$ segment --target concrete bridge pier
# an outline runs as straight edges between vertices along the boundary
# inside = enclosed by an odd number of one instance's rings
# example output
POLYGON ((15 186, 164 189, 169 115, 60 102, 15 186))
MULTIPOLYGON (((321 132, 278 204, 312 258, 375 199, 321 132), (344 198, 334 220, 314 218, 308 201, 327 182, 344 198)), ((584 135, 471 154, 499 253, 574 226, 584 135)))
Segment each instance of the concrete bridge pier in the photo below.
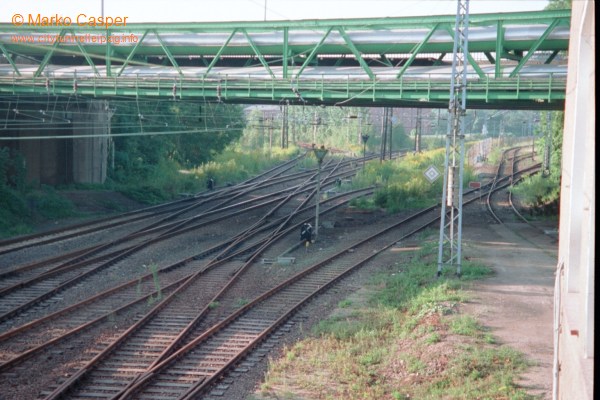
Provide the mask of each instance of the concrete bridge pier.
POLYGON ((104 183, 107 175, 108 155, 111 111, 106 100, 93 100, 73 99, 58 101, 53 105, 54 99, 47 100, 48 105, 44 104, 44 99, 39 96, 1 104, 2 108, 8 109, 3 136, 15 139, 0 141, 0 147, 7 147, 23 156, 27 174, 26 178, 29 183, 35 185, 41 184, 54 185, 77 183, 104 183))
POLYGON ((110 119, 112 115, 106 100, 90 100, 82 104, 76 104, 68 109, 67 114, 72 116, 73 129, 72 133, 75 138, 72 141, 72 183, 104 183, 107 175, 107 169, 110 127, 110 119), (90 136, 90 138, 82 138, 78 136, 90 136))

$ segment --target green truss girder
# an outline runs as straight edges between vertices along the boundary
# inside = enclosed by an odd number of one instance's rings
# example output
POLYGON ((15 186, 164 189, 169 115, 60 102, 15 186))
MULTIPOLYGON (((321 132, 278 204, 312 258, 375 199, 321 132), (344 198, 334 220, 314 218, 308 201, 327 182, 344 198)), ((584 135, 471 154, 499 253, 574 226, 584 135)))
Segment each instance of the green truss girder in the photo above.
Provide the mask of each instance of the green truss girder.
MULTIPOLYGON (((12 69, 12 74, 0 76, 0 93, 47 93, 47 87, 41 88, 37 78, 43 74, 52 80, 50 87, 55 91, 72 90, 73 82, 66 78, 54 78, 45 71, 55 57, 62 57, 62 64, 72 59, 91 68, 96 76, 93 85, 85 85, 91 79, 78 76, 78 92, 96 96, 126 95, 139 96, 171 95, 173 78, 168 86, 160 76, 146 78, 146 83, 154 86, 154 90, 148 90, 138 84, 132 85, 132 74, 126 71, 134 66, 165 65, 172 67, 179 81, 178 96, 211 98, 216 89, 207 83, 209 76, 223 82, 222 97, 243 103, 242 92, 248 102, 275 102, 296 97, 291 84, 304 98, 334 104, 342 93, 356 101, 386 102, 393 98, 404 101, 436 99, 439 82, 413 83, 415 90, 409 89, 406 73, 420 54, 432 55, 432 65, 443 64, 444 54, 451 53, 452 41, 430 40, 438 31, 447 34, 455 19, 455 15, 394 18, 296 21, 133 24, 100 31, 104 35, 136 34, 137 42, 127 45, 106 44, 93 46, 86 43, 68 46, 56 42, 52 45, 26 44, 0 39, 0 49, 12 69), (338 80, 319 80, 313 75, 307 75, 306 68, 331 55, 338 56, 331 65, 338 67, 350 62, 360 66, 363 76, 358 83, 342 77, 338 80), (245 67, 254 67, 256 57, 268 73, 269 80, 240 82, 238 77, 230 81, 216 69, 221 60, 231 57, 246 57, 245 67), (424 35, 414 42, 399 43, 354 40, 354 33, 400 31, 404 29, 423 31, 424 35), (169 42, 169 35, 211 35, 222 38, 211 45, 169 42), (203 71, 198 78, 187 77, 181 60, 197 57, 203 71), (22 73, 26 69, 15 60, 21 55, 40 60, 33 76, 22 73), (395 81, 379 80, 372 66, 394 70, 395 81), (274 44, 257 38, 265 33, 281 39, 274 44), (306 42, 290 39, 297 33, 313 38, 306 42), (272 62, 281 63, 281 69, 274 70, 272 62), (404 60, 399 64, 398 55, 404 60), (162 84, 164 89, 155 89, 162 84)), ((537 51, 545 51, 545 64, 550 64, 568 48, 568 40, 553 39, 552 31, 560 26, 568 27, 570 23, 570 10, 490 14, 471 14, 470 28, 486 27, 496 31, 493 39, 482 41, 470 41, 468 59, 486 88, 472 96, 485 107, 485 102, 506 101, 510 98, 526 102, 535 99, 554 105, 564 100, 563 80, 550 76, 535 83, 519 77, 523 68, 537 51), (506 27, 535 25, 546 27, 541 37, 523 41, 509 40, 505 38, 506 27), (485 75, 480 65, 482 59, 494 67, 492 75, 485 75), (503 78, 503 68, 516 66, 511 79, 503 78)), ((49 34, 53 35, 99 33, 99 31, 84 27, 16 27, 11 24, 0 23, 0 38, 16 34, 49 34)))
POLYGON ((299 70, 296 74, 295 78, 298 79, 304 70, 313 60, 319 49, 332 31, 333 27, 329 27, 325 33, 321 38, 319 41, 311 51, 309 55, 301 66, 299 70))
MULTIPOLYGON (((79 41, 75 42, 78 48, 80 53, 82 54, 86 61, 92 68, 96 76, 100 76, 100 74, 97 69, 89 54, 79 41)), ((74 32, 70 31, 71 34, 74 34, 74 32)))
POLYGON ((511 73, 509 77, 515 77, 519 72, 528 60, 532 57, 535 52, 552 31, 556 28, 560 22, 559 20, 554 20, 546 29, 539 39, 533 43, 531 47, 527 52, 527 53, 518 64, 511 73))
MULTIPOLYGON (((231 23, 175 23, 129 24, 125 27, 111 27, 109 33, 115 35, 135 33, 138 38, 154 31, 161 37, 165 34, 229 34, 235 30, 244 31, 251 37, 255 34, 269 32, 283 32, 284 39, 278 44, 260 46, 260 53, 264 55, 301 54, 310 51, 315 45, 308 43, 291 45, 286 38, 291 30, 298 32, 323 32, 334 27, 343 27, 345 31, 356 30, 430 29, 437 25, 447 27, 453 25, 455 16, 431 16, 400 18, 298 21, 239 22, 231 23)), ((548 24, 555 20, 560 25, 568 25, 570 21, 570 10, 565 10, 536 12, 471 15, 471 27, 503 25, 505 23, 512 25, 530 25, 548 24)), ((420 42, 413 43, 396 44, 390 47, 388 43, 370 43, 357 46, 357 51, 363 54, 408 53, 420 42)), ((182 44, 168 47, 170 53, 175 57, 194 55, 203 56, 214 56, 221 45, 206 46, 182 44)), ((11 24, 0 23, 0 34, 11 35, 26 35, 34 33, 47 33, 53 35, 60 33, 61 29, 54 27, 16 27, 11 24)), ((106 47, 112 47, 116 58, 130 58, 132 46, 120 45, 116 46, 108 43, 103 45, 86 46, 88 54, 106 58, 106 47)), ((21 43, 8 41, 4 43, 8 51, 20 54, 42 57, 48 52, 48 46, 31 46, 21 43)), ((223 55, 245 55, 254 54, 251 42, 246 46, 234 46, 226 48, 223 55)), ((430 43, 422 50, 426 52, 451 52, 451 43, 430 43)), ((322 52, 328 54, 337 52, 354 53, 353 49, 337 44, 322 45, 322 52)), ((141 57, 156 53, 157 47, 147 43, 134 47, 141 57)), ((494 51, 495 41, 474 44, 473 51, 494 51), (485 45, 486 49, 476 48, 485 45)), ((99 34, 99 30, 74 26, 68 28, 78 34, 99 34)), ((548 46, 560 46, 559 50, 563 50, 566 44, 547 42, 548 46)), ((531 47, 531 43, 523 43, 520 50, 526 50, 531 47)), ((100 33, 108 32, 101 29, 100 33)))
MULTIPOLYGON (((112 74, 112 66, 111 62, 112 52, 112 45, 109 43, 107 43, 105 56, 106 76, 111 78, 112 74)), ((109 33, 107 30, 106 36, 108 37, 109 33)))
MULTIPOLYGON (((56 50, 60 44, 60 41, 56 40, 51 49, 46 51, 45 55, 38 68, 34 74, 34 77, 38 77, 42 73, 46 66, 49 62, 53 54, 56 50)), ((65 30, 61 29, 60 33, 57 35, 60 37, 64 36, 65 30)))
MULTIPOLYGON (((477 62, 473 57, 471 53, 470 52, 466 54, 468 62, 473 68, 476 72, 480 78, 484 78, 485 74, 478 64, 477 62)), ((447 26, 446 29, 449 34, 452 38, 454 41, 454 32, 453 27, 447 26)), ((461 52, 463 51, 461 48, 461 52)))
POLYGON ((153 34, 154 33, 156 37, 159 42, 161 47, 167 56, 172 65, 177 71, 179 75, 183 75, 183 74, 179 66, 168 46, 166 46, 160 35, 157 30, 154 30, 153 34))
POLYGON ((401 69, 396 76, 396 78, 400 78, 415 59, 425 45, 438 28, 440 24, 436 24, 429 32, 421 42, 412 49, 411 54, 409 58, 404 64, 401 69))
POLYGON ((272 78, 276 78, 269 66, 264 57, 248 33, 245 29, 242 29, 242 32, 252 49, 258 58, 260 62, 267 71, 272 78))
MULTIPOLYGON (((309 82, 297 81, 297 91, 302 94, 303 102, 335 105, 342 102, 346 105, 367 105, 376 106, 392 104, 405 104, 414 106, 437 105, 442 107, 449 102, 449 82, 417 80, 409 80, 404 78, 396 81, 380 82, 374 85, 368 81, 355 81, 351 80, 330 82, 319 80, 309 82)), ((551 77, 547 80, 527 79, 520 78, 514 79, 485 79, 468 82, 469 108, 505 108, 560 109, 564 108, 566 77, 551 77)), ((178 78, 177 97, 181 99, 216 99, 219 93, 222 100, 227 102, 278 104, 283 100, 288 100, 293 104, 301 104, 291 90, 289 81, 281 79, 264 81, 225 79, 219 82, 214 80, 178 78)), ((94 97, 111 97, 118 96, 133 97, 172 98, 173 78, 163 78, 157 82, 139 78, 114 79, 102 78, 84 79, 77 77, 78 95, 94 97)), ((41 95, 72 95, 74 77, 70 79, 54 80, 49 90, 44 79, 35 78, 23 79, 14 79, 12 86, 0 85, 0 94, 16 95, 37 93, 41 95)))
POLYGON ((505 52, 503 46, 504 31, 503 24, 500 19, 497 23, 497 34, 496 32, 497 39, 495 49, 496 58, 495 63, 495 77, 497 78, 501 77, 502 72, 501 65, 501 60, 502 56, 505 52))
POLYGON ((21 76, 21 74, 17 66, 14 62, 12 58, 12 56, 0 42, 0 51, 2 51, 2 53, 12 67, 14 72, 19 76, 21 76))
POLYGON ((211 62, 208 66, 207 69, 204 74, 206 76, 210 72, 217 62, 221 56, 224 50, 230 42, 232 38, 236 35, 237 31, 237 29, 233 29, 229 36, 225 42, 217 52, 215 56, 211 62))
POLYGON ((145 39, 147 37, 148 31, 145 31, 142 36, 134 46, 133 48, 128 55, 121 68, 119 71, 117 76, 120 76, 132 60, 138 48, 145 39))
POLYGON ((284 79, 288 79, 288 75, 289 53, 289 28, 285 27, 283 30, 283 40, 282 63, 282 74, 284 79))
POLYGON ((340 34, 351 51, 359 63, 362 68, 373 81, 375 76, 365 61, 361 53, 354 44, 351 39, 347 34, 345 29, 342 27, 338 27, 337 29, 340 34))

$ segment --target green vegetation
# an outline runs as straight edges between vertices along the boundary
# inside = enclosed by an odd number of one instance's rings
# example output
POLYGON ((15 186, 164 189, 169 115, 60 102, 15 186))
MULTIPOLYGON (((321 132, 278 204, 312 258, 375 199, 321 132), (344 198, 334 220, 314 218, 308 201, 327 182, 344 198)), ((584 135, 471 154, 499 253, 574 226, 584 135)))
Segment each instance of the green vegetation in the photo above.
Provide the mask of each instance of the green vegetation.
POLYGON ((114 148, 109 162, 110 166, 107 186, 141 202, 156 203, 176 197, 181 192, 196 192, 205 187, 205 181, 201 181, 199 176, 182 172, 211 161, 229 145, 240 137, 244 124, 241 106, 219 104, 217 105, 167 101, 145 102, 117 101, 110 104, 117 110, 111 121, 114 131, 134 134, 146 131, 155 132, 190 132, 173 135, 141 135, 118 137, 114 138, 114 148))
MULTIPOLYGON (((113 133, 126 133, 134 136, 114 137, 110 143, 107 182, 102 185, 71 184, 67 189, 118 191, 142 203, 155 204, 186 194, 205 190, 208 178, 214 179, 217 187, 241 181, 300 153, 295 143, 316 143, 361 155, 363 150, 359 135, 368 133, 367 152, 380 152, 381 114, 369 108, 289 107, 289 149, 280 150, 281 117, 277 110, 252 109, 246 116, 239 105, 186 103, 169 100, 141 101, 113 101, 110 106, 116 111, 111 120, 113 133), (145 132, 170 133, 174 131, 188 133, 149 135, 145 132)), ((436 203, 441 195, 442 179, 430 184, 422 174, 431 164, 443 171, 443 151, 433 150, 399 160, 380 163, 376 161, 368 162, 353 182, 353 187, 380 185, 373 197, 356 200, 352 205, 364 209, 384 208, 391 212, 424 207, 436 203)), ((78 216, 72 204, 60 197, 60 191, 26 182, 25 162, 20 155, 2 147, 0 154, 0 238, 32 232, 32 225, 51 219, 78 216)), ((517 111, 506 114, 485 110, 478 110, 465 116, 468 134, 515 135, 524 134, 524 119, 533 120, 531 113, 517 111)), ((547 178, 535 177, 524 182, 522 192, 533 196, 525 199, 534 211, 551 212, 557 207, 559 169, 554 167, 547 178)), ((414 139, 407 133, 415 130, 410 119, 393 121, 393 149, 412 148, 414 139)), ((445 133, 446 111, 434 110, 428 115, 423 113, 423 119, 431 122, 430 133, 445 133)), ((560 122, 555 112, 553 124, 553 166, 560 165, 560 122)), ((445 145, 443 135, 422 137, 422 148, 433 148, 445 145)), ((314 167, 316 163, 313 157, 304 157, 300 167, 314 167)), ((465 185, 472 177, 467 169, 464 179, 465 185)), ((540 118, 542 132, 545 119, 542 112, 540 118)), ((115 204, 109 208, 120 211, 119 206, 115 204)))
POLYGON ((262 152, 257 150, 244 151, 237 146, 232 145, 211 160, 194 167, 187 169, 172 161, 164 161, 148 175, 147 180, 137 182, 128 180, 124 182, 109 181, 105 186, 121 192, 139 202, 152 204, 175 198, 182 193, 195 193, 206 190, 206 183, 209 178, 214 179, 216 187, 231 183, 237 183, 289 159, 297 153, 297 149, 293 148, 283 150, 279 149, 268 157, 262 152))
POLYGON ((551 150, 550 161, 550 169, 526 178, 517 185, 512 188, 512 191, 524 205, 529 207, 530 215, 534 216, 539 215, 558 215, 560 195, 561 166, 562 154, 562 143, 564 119, 564 112, 552 112, 548 117, 547 113, 542 113, 540 124, 540 129, 542 133, 547 132, 549 128, 552 135, 541 135, 536 147, 539 149, 545 149, 548 141, 551 150), (550 128, 547 124, 549 116, 550 121, 550 128))
MULTIPOLYGON (((275 149, 267 156, 262 149, 245 149, 237 144, 227 144, 240 136, 241 128, 207 134, 157 135, 124 137, 115 138, 114 155, 108 162, 115 167, 109 169, 109 177, 104 185, 92 184, 71 184, 66 189, 91 190, 111 190, 118 191, 139 202, 153 204, 172 199, 184 193, 195 193, 206 190, 206 180, 213 178, 217 186, 238 182, 257 174, 298 154, 298 150, 294 147, 285 150, 275 149)), ((32 226, 43 221, 72 217, 82 217, 75 210, 73 204, 60 195, 60 191, 49 186, 26 183, 26 172, 24 158, 18 153, 2 146, 0 150, 0 238, 29 233, 33 230, 32 226)), ((157 112, 144 111, 148 115, 159 115, 162 121, 172 129, 190 129, 197 118, 202 122, 204 115, 190 109, 191 105, 165 104, 159 103, 157 112)), ((220 120, 217 112, 210 115, 210 122, 202 123, 207 127, 228 122, 235 127, 235 119, 243 121, 239 107, 224 107, 220 120)), ((139 124, 127 120, 131 115, 131 103, 119 103, 117 108, 123 111, 123 115, 115 114, 113 126, 127 126, 126 132, 140 130, 139 124)), ((119 206, 115 204, 111 208, 120 212, 119 206)), ((147 128, 158 131, 162 129, 152 126, 147 128)))
POLYGON ((26 183, 26 173, 22 156, 16 152, 12 152, 7 148, 0 148, 0 238, 29 233, 31 232, 31 224, 41 220, 64 218, 76 215, 73 204, 59 195, 51 186, 42 185, 38 190, 26 183))
POLYGON ((214 178, 217 185, 222 185, 226 183, 236 183, 249 178, 265 170, 290 159, 298 154, 298 149, 294 147, 286 149, 274 149, 270 155, 265 155, 261 150, 254 150, 242 149, 241 146, 236 145, 230 147, 210 161, 188 171, 197 179, 203 183, 210 177, 214 178))
POLYGON ((430 260, 435 256, 434 246, 428 244, 423 251, 416 254, 414 262, 408 265, 397 264, 389 268, 393 273, 382 273, 374 277, 371 284, 371 298, 366 302, 344 301, 345 311, 318 324, 309 337, 286 349, 282 358, 272 360, 261 389, 254 396, 261 399, 285 398, 360 399, 477 399, 532 399, 514 382, 528 365, 521 354, 507 347, 494 345, 493 339, 474 318, 458 313, 458 304, 468 299, 465 290, 471 280, 490 274, 489 268, 467 262, 463 267, 463 277, 458 281, 446 270, 442 279, 435 279, 436 267, 430 260))
MULTIPOLYGON (((83 190, 113 190, 118 191, 140 202, 153 204, 174 198, 183 193, 195 193, 206 190, 206 182, 209 177, 213 178, 219 187, 229 183, 237 183, 296 156, 299 151, 295 148, 274 150, 269 158, 260 150, 244 151, 238 146, 230 146, 212 160, 190 169, 184 169, 175 161, 161 160, 157 166, 150 169, 145 178, 139 181, 128 180, 120 182, 110 179, 103 185, 72 185, 67 188, 83 190)), ((15 173, 15 167, 23 164, 19 156, 12 156, 7 148, 1 148, 0 153, 0 238, 30 233, 34 224, 41 221, 80 216, 75 210, 72 203, 60 195, 60 190, 44 185, 35 190, 25 183, 25 172, 15 173)), ((304 164, 314 164, 314 160, 307 159, 304 164)), ((118 205, 112 205, 114 211, 121 211, 118 205)))
POLYGON ((241 308, 245 306, 249 303, 249 299, 239 298, 235 300, 234 307, 239 308, 241 308))
MULTIPOLYGON (((422 208, 436 204, 440 199, 442 191, 443 179, 439 179, 433 183, 429 182, 423 174, 432 164, 443 174, 445 149, 438 149, 417 154, 408 154, 404 157, 399 159, 382 163, 375 161, 368 162, 363 170, 359 172, 353 181, 353 185, 357 188, 370 186, 374 184, 380 186, 372 198, 359 200, 352 203, 353 206, 363 208, 384 208, 389 212, 397 212, 401 210, 422 208)), ((465 185, 473 178, 471 170, 465 167, 464 179, 465 185)))
POLYGON ((572 0, 549 0, 549 4, 547 5, 545 9, 548 10, 552 10, 571 9, 572 7, 572 0))
MULTIPOLYGON (((334 148, 351 152, 357 155, 362 155, 363 147, 361 135, 365 134, 370 136, 366 146, 366 152, 378 152, 381 145, 381 111, 369 108, 342 107, 308 107, 292 106, 288 108, 289 134, 289 142, 294 144, 300 143, 324 145, 328 148, 334 148)), ((271 149, 279 146, 282 118, 278 109, 265 111, 258 109, 254 109, 249 113, 246 128, 240 142, 245 148, 264 149, 271 149)), ((412 141, 406 134, 412 127, 405 127, 401 122, 393 123, 392 133, 393 150, 412 147, 412 141)))

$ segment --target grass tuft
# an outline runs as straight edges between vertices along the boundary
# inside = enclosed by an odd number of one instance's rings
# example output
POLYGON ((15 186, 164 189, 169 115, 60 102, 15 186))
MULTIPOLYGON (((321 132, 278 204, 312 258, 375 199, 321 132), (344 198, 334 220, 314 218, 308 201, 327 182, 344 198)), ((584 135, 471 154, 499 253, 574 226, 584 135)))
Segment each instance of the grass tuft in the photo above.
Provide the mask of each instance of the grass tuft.
POLYGON ((403 265, 402 270, 374 276, 371 282, 371 297, 367 303, 348 300, 338 303, 344 310, 343 314, 322 321, 314 327, 311 336, 284 350, 284 357, 272 360, 260 391, 255 394, 257 399, 287 398, 292 399, 318 398, 323 399, 442 399, 532 399, 514 381, 529 366, 522 354, 507 347, 494 346, 493 336, 471 316, 460 314, 458 305, 469 298, 463 289, 468 285, 468 281, 489 275, 491 269, 467 262, 463 267, 463 279, 456 279, 449 270, 439 280, 436 276, 436 266, 429 261, 435 254, 435 247, 425 245, 410 265, 403 265))

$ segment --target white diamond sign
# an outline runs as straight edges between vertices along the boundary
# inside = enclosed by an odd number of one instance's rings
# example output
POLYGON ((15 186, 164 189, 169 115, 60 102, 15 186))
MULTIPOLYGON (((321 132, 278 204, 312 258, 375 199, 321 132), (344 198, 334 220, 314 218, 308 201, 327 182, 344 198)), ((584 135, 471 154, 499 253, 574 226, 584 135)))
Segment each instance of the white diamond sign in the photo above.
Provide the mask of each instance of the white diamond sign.
POLYGON ((424 173, 425 176, 429 181, 431 183, 435 182, 441 175, 441 174, 433 165, 429 167, 428 167, 426 171, 424 173))

